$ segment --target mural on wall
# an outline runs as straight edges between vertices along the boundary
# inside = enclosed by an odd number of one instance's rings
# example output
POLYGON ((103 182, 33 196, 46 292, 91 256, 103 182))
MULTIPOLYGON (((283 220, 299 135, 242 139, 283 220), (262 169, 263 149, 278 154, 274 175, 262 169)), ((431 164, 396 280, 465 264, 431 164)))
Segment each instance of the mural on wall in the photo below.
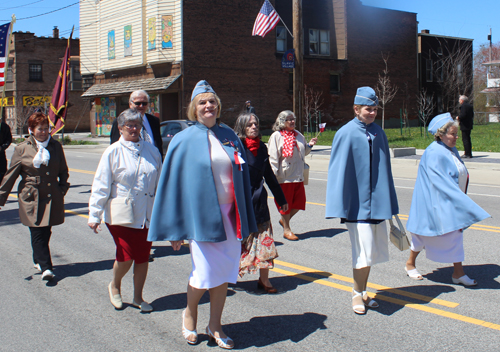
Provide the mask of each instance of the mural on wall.
POLYGON ((108 32, 108 60, 113 59, 115 59, 115 32, 116 31, 112 30, 108 32))
POLYGON ((163 16, 162 17, 162 49, 169 49, 173 48, 172 38, 173 36, 173 16, 171 15, 165 15, 163 16))
POLYGON ((150 95, 150 97, 149 108, 148 113, 153 115, 157 117, 160 117, 159 106, 159 95, 150 95))
POLYGON ((132 25, 126 25, 128 26, 124 26, 124 56, 132 56, 132 25))
POLYGON ((96 134, 100 136, 109 136, 111 131, 112 124, 116 116, 116 101, 114 97, 103 97, 101 98, 97 98, 94 100, 95 106, 95 116, 96 134))
POLYGON ((148 50, 155 50, 156 48, 156 17, 152 17, 148 19, 148 50))

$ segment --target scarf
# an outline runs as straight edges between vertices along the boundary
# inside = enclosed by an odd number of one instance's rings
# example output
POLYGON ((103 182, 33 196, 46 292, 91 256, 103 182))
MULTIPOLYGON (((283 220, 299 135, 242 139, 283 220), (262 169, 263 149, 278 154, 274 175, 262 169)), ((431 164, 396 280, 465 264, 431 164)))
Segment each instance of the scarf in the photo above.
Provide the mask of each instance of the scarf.
POLYGON ((46 148, 49 142, 51 137, 50 138, 50 134, 46 141, 42 142, 40 142, 33 137, 36 143, 37 147, 37 153, 33 159, 33 165, 35 168, 39 168, 43 164, 47 166, 48 166, 50 158, 50 154, 48 150, 46 148))
POLYGON ((286 157, 291 157, 293 156, 294 148, 297 144, 296 142, 296 138, 297 132, 295 131, 281 130, 280 132, 284 139, 283 147, 282 152, 283 157, 288 158, 286 157))
POLYGON ((260 138, 258 137, 254 139, 247 138, 246 137, 244 141, 247 148, 251 151, 254 156, 257 156, 258 150, 260 146, 260 138))

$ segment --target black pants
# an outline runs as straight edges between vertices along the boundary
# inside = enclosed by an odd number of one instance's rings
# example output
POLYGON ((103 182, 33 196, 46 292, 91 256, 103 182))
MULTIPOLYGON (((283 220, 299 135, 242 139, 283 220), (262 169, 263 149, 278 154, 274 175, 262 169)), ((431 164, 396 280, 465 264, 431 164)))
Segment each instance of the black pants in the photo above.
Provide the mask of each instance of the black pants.
POLYGON ((51 234, 51 225, 46 227, 29 227, 31 235, 31 239, 33 254, 33 260, 34 264, 39 264, 41 268, 42 272, 49 269, 51 270, 53 269, 50 252, 49 245, 51 234))
POLYGON ((471 136, 471 130, 462 130, 462 138, 464 149, 464 155, 471 157, 472 157, 472 153, 471 136))

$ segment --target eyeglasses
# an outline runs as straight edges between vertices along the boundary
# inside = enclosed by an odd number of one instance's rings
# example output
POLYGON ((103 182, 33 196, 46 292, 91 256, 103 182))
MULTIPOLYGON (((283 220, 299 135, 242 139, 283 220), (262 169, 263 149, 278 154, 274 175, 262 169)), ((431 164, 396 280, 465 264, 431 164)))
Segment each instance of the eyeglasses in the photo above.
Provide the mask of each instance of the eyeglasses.
POLYGON ((137 106, 147 106, 148 104, 148 102, 136 102, 132 101, 133 104, 137 106))
POLYGON ((285 121, 290 122, 295 121, 295 119, 291 118, 293 119, 287 119, 289 118, 285 119, 285 121))
POLYGON ((142 127, 143 126, 139 124, 135 124, 133 125, 125 125, 126 128, 130 130, 137 129, 141 129, 142 127))

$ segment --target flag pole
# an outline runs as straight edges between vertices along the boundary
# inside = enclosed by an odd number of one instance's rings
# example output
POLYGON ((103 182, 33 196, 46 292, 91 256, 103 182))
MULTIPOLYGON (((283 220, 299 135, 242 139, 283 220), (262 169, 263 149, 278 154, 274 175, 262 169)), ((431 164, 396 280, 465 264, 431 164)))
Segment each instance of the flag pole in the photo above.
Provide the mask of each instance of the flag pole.
POLYGON ((293 100, 294 112, 296 116, 298 124, 297 128, 302 134, 303 130, 302 117, 303 119, 303 95, 304 91, 303 80, 303 57, 302 12, 302 0, 293 0, 293 31, 294 33, 293 46, 295 50, 295 66, 293 74, 293 100))
MULTIPOLYGON (((3 120, 4 104, 6 106, 6 102, 4 103, 6 87, 8 70, 9 58, 10 50, 9 52, 12 34, 13 30, 13 26, 16 21, 16 17, 13 13, 11 20, 9 30, 9 36, 7 42, 6 54, 5 58, 6 60, 4 68, 4 83, 2 91, 0 113, 0 122, 3 120)), ((1 124, 0 123, 0 128, 1 128, 1 124)))

